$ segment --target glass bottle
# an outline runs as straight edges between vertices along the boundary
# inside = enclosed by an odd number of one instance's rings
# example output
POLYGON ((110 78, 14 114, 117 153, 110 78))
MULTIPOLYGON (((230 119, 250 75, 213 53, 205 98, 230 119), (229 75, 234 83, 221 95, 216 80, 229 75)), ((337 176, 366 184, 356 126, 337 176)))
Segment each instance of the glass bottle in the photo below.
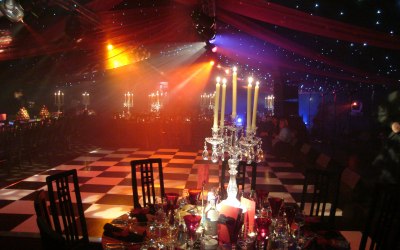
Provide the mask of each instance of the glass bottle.
POLYGON ((289 235, 287 231, 287 225, 286 218, 282 217, 278 217, 275 223, 271 224, 271 232, 269 237, 267 250, 288 250, 289 248, 289 235))
POLYGON ((217 229, 218 223, 219 213, 216 208, 216 198, 213 191, 212 193, 211 190, 208 194, 208 204, 206 208, 205 217, 206 218, 205 223, 205 235, 209 235, 213 238, 217 238, 217 229))
POLYGON ((182 245, 186 244, 187 240, 187 229, 185 224, 182 218, 179 215, 179 220, 177 236, 177 243, 178 245, 182 245))

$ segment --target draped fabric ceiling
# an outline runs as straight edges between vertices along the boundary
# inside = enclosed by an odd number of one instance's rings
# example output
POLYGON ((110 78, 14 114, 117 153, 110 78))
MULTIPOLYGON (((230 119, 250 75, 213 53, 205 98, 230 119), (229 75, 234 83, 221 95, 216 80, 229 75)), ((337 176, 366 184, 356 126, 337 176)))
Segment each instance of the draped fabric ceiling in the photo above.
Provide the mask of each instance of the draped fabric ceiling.
POLYGON ((357 67, 347 64, 343 61, 335 59, 331 57, 322 55, 316 48, 310 48, 297 43, 266 28, 259 22, 280 26, 294 31, 298 31, 332 39, 358 43, 366 43, 373 46, 385 49, 391 50, 395 53, 399 53, 400 45, 400 37, 378 32, 364 28, 316 16, 269 2, 258 0, 245 0, 241 1, 229 0, 217 1, 218 5, 218 19, 262 40, 280 47, 304 57, 321 62, 326 65, 332 66, 340 69, 340 72, 321 71, 315 68, 311 69, 308 67, 291 62, 280 62, 280 66, 290 69, 297 70, 323 76, 331 77, 343 80, 368 83, 393 83, 395 79, 388 79, 382 76, 378 77, 357 67))
MULTIPOLYGON (((190 42, 198 41, 199 39, 193 28, 190 13, 198 5, 196 0, 187 1, 176 0, 169 4, 165 4, 156 8, 152 7, 125 9, 116 7, 122 0, 95 0, 84 3, 86 13, 81 11, 77 13, 83 27, 82 35, 73 39, 66 39, 65 34, 65 28, 70 16, 66 15, 59 16, 50 20, 45 29, 36 30, 27 23, 25 27, 29 32, 22 33, 24 27, 18 27, 18 31, 25 35, 15 36, 13 42, 0 41, 0 63, 34 57, 52 57, 62 54, 64 60, 57 60, 57 67, 61 70, 73 72, 77 74, 93 71, 104 70, 105 53, 104 48, 108 42, 130 48, 144 47, 159 44, 190 42), (87 60, 79 59, 83 54, 87 60), (73 56, 65 56, 69 51, 73 56)), ((270 2, 262 0, 216 0, 216 17, 218 26, 226 24, 270 44, 287 50, 296 55, 317 61, 336 70, 326 70, 310 67, 288 60, 282 59, 273 62, 265 58, 264 65, 274 65, 287 70, 295 70, 321 76, 353 82, 366 83, 370 84, 379 83, 392 84, 398 79, 389 78, 377 73, 351 64, 337 56, 330 56, 322 55, 313 45, 309 46, 295 42, 286 36, 277 33, 270 29, 271 25, 282 27, 291 31, 329 39, 359 43, 366 43, 372 47, 393 53, 398 54, 400 47, 400 37, 386 34, 360 27, 316 16, 270 2)), ((15 29, 22 24, 13 24, 15 29)))

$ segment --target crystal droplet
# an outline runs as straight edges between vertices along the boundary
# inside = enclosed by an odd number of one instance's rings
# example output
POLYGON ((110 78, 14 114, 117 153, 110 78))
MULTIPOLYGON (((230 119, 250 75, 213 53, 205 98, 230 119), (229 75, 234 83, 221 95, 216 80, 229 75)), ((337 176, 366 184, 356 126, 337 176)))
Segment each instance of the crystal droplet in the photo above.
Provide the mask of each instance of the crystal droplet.
POLYGON ((202 151, 202 157, 204 160, 208 160, 208 158, 209 154, 207 149, 204 149, 203 153, 202 151))
POLYGON ((218 153, 215 151, 213 151, 211 157, 211 161, 214 163, 218 162, 218 153))

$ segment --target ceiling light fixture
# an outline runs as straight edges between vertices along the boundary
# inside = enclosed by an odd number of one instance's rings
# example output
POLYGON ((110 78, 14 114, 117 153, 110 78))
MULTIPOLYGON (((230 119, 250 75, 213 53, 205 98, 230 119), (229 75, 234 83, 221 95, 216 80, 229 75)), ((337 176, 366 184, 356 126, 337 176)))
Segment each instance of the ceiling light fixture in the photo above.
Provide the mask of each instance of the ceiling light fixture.
POLYGON ((0 17, 4 15, 6 17, 11 21, 14 22, 23 22, 24 12, 24 11, 21 5, 15 0, 0 0, 0 17))

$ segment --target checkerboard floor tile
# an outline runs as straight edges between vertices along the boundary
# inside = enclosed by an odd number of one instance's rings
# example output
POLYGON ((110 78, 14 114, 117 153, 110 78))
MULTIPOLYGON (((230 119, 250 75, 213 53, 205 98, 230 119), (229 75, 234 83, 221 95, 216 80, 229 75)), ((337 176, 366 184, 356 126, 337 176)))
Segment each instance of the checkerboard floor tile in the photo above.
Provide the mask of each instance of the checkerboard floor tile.
MULTIPOLYGON (((144 150, 136 148, 102 149, 98 148, 51 169, 32 176, 13 185, 0 190, 0 234, 5 231, 19 233, 23 232, 39 234, 35 221, 35 213, 33 207, 33 202, 35 191, 41 189, 47 190, 45 180, 46 176, 69 169, 77 169, 80 183, 80 189, 90 236, 95 238, 101 237, 103 223, 129 211, 132 207, 131 169, 130 164, 131 160, 147 158, 162 158, 164 173, 165 192, 175 192, 182 194, 183 190, 197 187, 198 169, 206 163, 209 167, 209 182, 206 187, 218 187, 221 170, 221 166, 202 159, 202 150, 193 152, 177 149, 170 149, 144 150)), ((287 202, 293 203, 299 201, 304 176, 290 163, 277 160, 271 155, 266 155, 266 162, 257 165, 257 189, 264 189, 268 191, 270 196, 282 197, 287 202)), ((249 185, 246 185, 245 191, 249 191, 249 185)), ((246 183, 250 183, 250 179, 246 177, 246 183)), ((226 180, 229 180, 228 173, 226 180)))

